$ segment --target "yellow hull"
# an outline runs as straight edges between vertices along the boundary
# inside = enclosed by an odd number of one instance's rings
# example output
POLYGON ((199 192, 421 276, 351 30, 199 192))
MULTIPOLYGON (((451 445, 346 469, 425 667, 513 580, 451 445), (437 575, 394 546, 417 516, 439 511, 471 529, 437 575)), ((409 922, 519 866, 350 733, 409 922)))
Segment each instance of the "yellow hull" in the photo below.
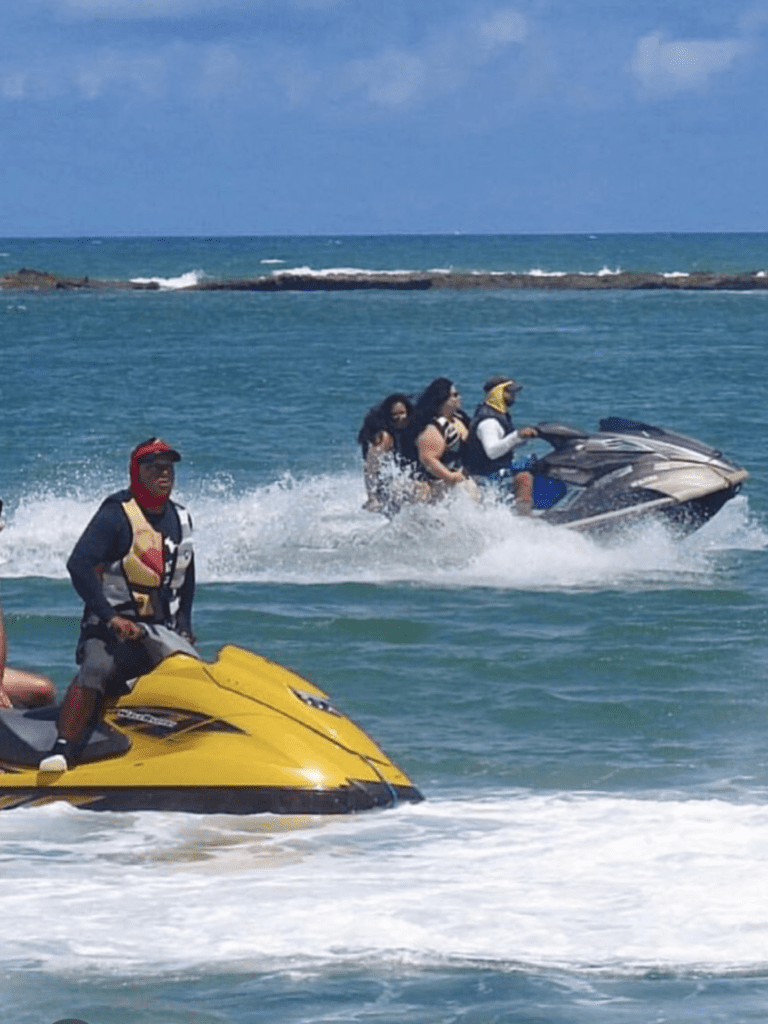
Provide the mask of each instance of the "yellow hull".
MULTIPOLYGON (((340 814, 423 799, 410 780, 355 723, 332 707, 325 692, 283 667, 237 647, 226 646, 212 664, 178 653, 170 656, 106 711, 107 739, 97 738, 86 748, 79 763, 63 773, 39 772, 35 756, 28 766, 14 762, 13 744, 0 734, 0 809, 62 800, 94 810, 170 810, 200 813, 340 814)), ((41 723, 40 747, 45 750, 55 727, 51 720, 41 723)), ((1 724, 15 725, 11 716, 41 716, 41 712, 3 712, 1 724)))

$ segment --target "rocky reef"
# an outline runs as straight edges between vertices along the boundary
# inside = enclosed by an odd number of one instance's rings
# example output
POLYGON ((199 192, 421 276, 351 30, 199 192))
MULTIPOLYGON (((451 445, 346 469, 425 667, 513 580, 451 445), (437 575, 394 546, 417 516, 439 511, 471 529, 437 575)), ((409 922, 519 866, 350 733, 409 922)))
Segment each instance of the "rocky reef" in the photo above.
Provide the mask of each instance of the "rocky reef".
POLYGON ((49 272, 25 268, 16 271, 0 275, 0 290, 30 290, 35 291, 58 290, 133 289, 158 290, 159 286, 156 282, 144 283, 125 281, 111 281, 88 278, 72 278, 49 272))
MULTIPOLYGON (((198 280, 183 289, 187 291, 312 291, 467 289, 605 290, 734 291, 768 290, 768 276, 764 270, 733 273, 698 272, 686 273, 662 273, 621 271, 592 273, 435 272, 394 272, 374 271, 326 272, 283 271, 252 278, 198 280)), ((23 268, 0 276, 0 290, 92 290, 101 289, 162 290, 159 281, 114 281, 69 277, 49 272, 23 268)))

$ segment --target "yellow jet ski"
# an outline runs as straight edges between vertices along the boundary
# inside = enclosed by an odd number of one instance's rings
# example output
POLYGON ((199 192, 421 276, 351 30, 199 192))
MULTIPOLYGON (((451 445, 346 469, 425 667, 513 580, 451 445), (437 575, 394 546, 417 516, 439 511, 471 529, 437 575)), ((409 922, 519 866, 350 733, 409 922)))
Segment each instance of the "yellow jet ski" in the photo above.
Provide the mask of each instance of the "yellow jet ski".
POLYGON ((335 708, 322 690, 282 666, 235 646, 224 646, 213 663, 202 661, 193 649, 162 627, 149 627, 162 647, 171 635, 170 653, 148 674, 137 679, 131 690, 108 706, 103 722, 93 728, 75 765, 65 772, 41 772, 37 766, 55 741, 57 708, 0 711, 0 809, 40 805, 60 799, 87 809, 123 812, 153 810, 227 814, 344 814, 424 799, 410 780, 357 725, 335 708))

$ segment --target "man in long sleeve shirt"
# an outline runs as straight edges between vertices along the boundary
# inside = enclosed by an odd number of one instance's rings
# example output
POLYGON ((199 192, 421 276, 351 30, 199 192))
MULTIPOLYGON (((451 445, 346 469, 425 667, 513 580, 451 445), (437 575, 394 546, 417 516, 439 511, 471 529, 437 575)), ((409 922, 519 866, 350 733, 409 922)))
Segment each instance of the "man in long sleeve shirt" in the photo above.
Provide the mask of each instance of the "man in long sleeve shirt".
POLYGON ((107 497, 76 544, 67 565, 74 587, 85 604, 76 656, 80 669, 68 690, 59 715, 57 740, 49 755, 40 762, 41 771, 65 771, 78 756, 80 746, 104 696, 116 696, 125 691, 126 682, 149 671, 157 662, 158 655, 146 641, 142 623, 166 625, 193 643, 191 613, 195 583, 190 517, 184 508, 169 499, 174 485, 174 465, 181 456, 159 438, 150 438, 131 453, 130 488, 107 497))
MULTIPOLYGON (((509 377, 499 374, 485 382, 484 389, 486 396, 477 408, 472 420, 465 459, 466 470, 474 477, 490 478, 504 471, 510 475, 513 450, 538 435, 535 427, 514 428, 509 410, 522 386, 509 377)), ((526 469, 513 474, 513 488, 517 510, 524 514, 531 511, 533 483, 532 476, 526 469)))

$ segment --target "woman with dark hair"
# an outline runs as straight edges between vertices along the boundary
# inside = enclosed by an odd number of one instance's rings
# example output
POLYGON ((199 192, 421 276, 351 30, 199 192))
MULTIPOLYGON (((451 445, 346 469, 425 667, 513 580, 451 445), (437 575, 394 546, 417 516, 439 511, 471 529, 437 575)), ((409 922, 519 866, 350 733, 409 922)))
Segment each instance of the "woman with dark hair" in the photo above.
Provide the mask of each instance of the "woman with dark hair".
POLYGON ((364 477, 368 498, 363 508, 372 511, 390 511, 393 504, 393 480, 399 470, 407 469, 416 457, 406 440, 406 430, 413 414, 413 403, 405 393, 397 392, 389 395, 367 413, 358 435, 358 442, 361 446, 364 462, 364 477))
POLYGON ((432 499, 441 497, 447 489, 460 484, 471 484, 462 467, 462 456, 469 434, 469 420, 462 410, 460 393, 451 380, 441 377, 432 381, 419 398, 414 412, 412 432, 419 462, 416 476, 430 484, 432 499))

